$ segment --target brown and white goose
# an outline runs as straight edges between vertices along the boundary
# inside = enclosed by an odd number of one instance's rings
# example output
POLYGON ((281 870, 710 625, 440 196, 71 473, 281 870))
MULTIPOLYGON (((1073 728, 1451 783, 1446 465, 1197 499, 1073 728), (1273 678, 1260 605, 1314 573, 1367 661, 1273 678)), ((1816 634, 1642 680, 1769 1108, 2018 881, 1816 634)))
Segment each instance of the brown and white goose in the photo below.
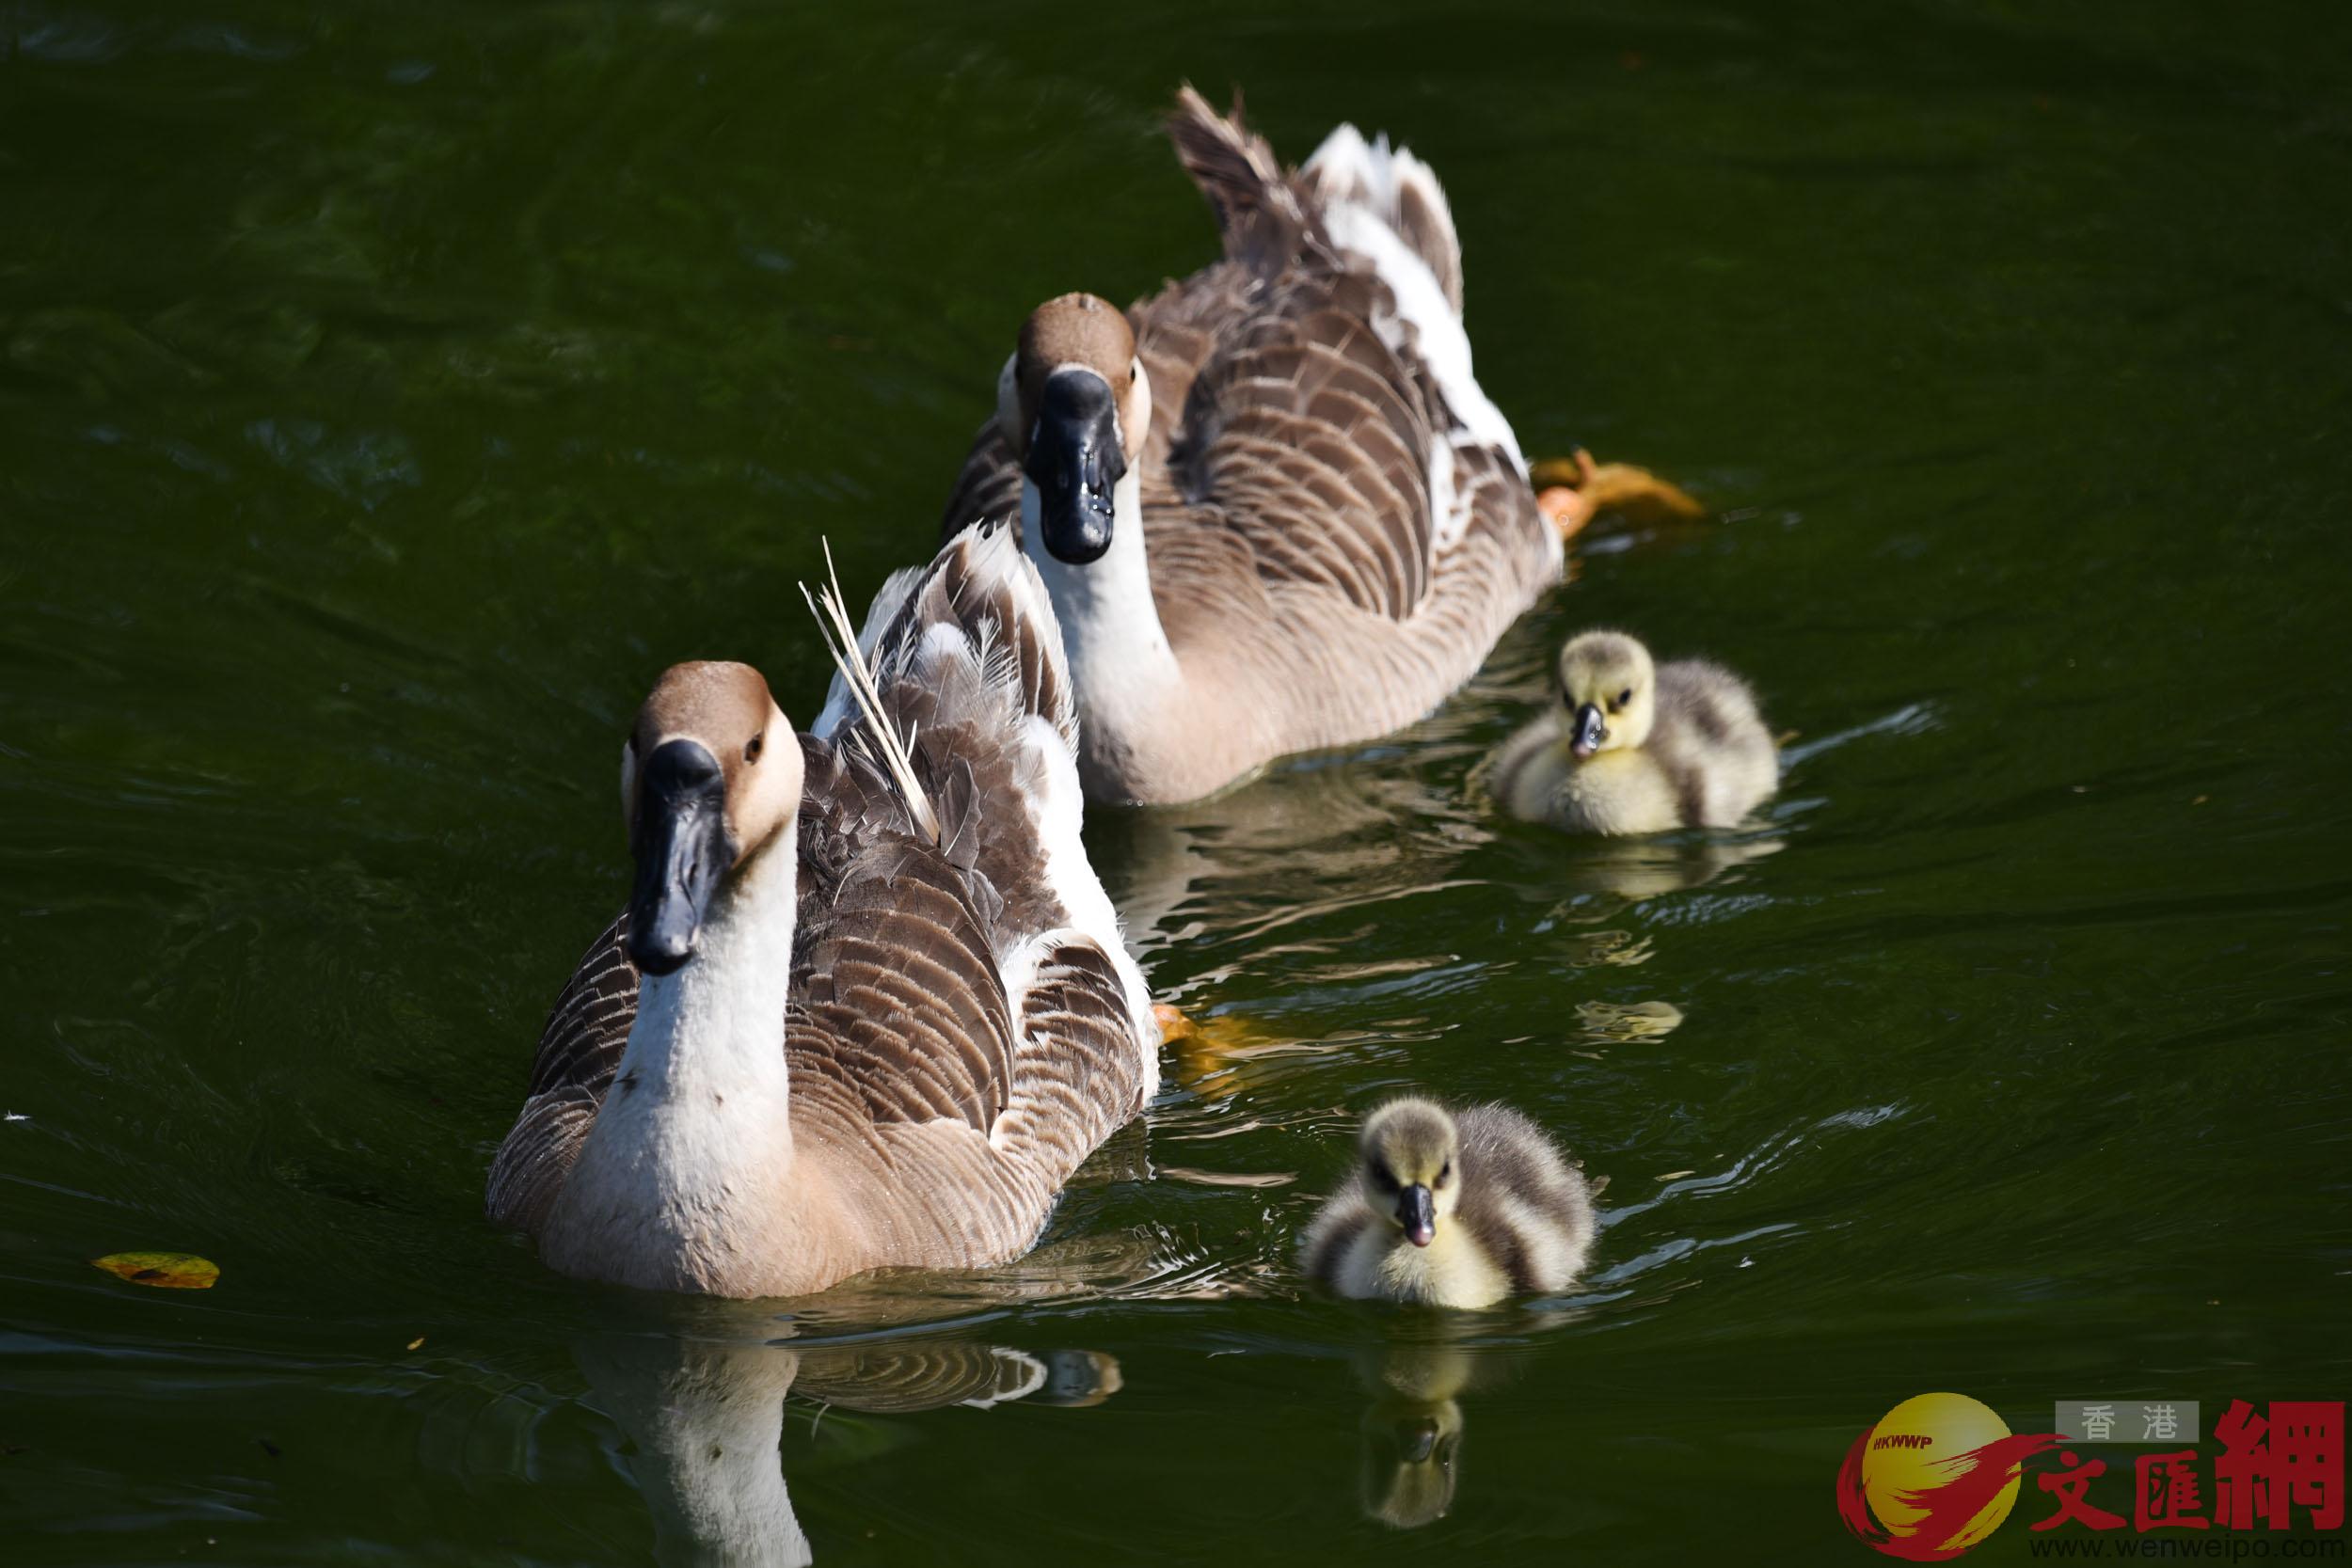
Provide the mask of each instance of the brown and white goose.
POLYGON ((1217 215, 1225 257, 1123 313, 1087 293, 1049 300, 1030 316, 1000 380, 997 415, 975 441, 944 521, 950 533, 976 518, 1014 514, 1060 618, 1078 690, 1083 783, 1095 799, 1165 803, 1205 796, 1281 754, 1367 740, 1421 718, 1474 672, 1499 636, 1563 571, 1563 541, 1538 510, 1513 430, 1476 383, 1462 319, 1461 256, 1445 194, 1425 164, 1343 124, 1299 170, 1284 170, 1266 143, 1185 88, 1169 126, 1178 155, 1217 215))
POLYGON ((490 1216, 535 1236, 544 1259, 564 1273, 645 1288, 743 1296, 809 1293, 877 1266, 970 1267, 1003 1262, 1032 1244, 1062 1183, 1089 1150, 1138 1112, 1156 1085, 1158 1035, 1145 989, 1082 847, 1071 689, 1050 605, 1003 527, 962 532, 926 568, 900 572, 885 585, 814 734, 795 736, 756 672, 741 664, 682 664, 666 673, 640 712, 624 755, 624 793, 637 877, 628 911, 589 949, 544 1030, 525 1107, 489 1175, 490 1216))

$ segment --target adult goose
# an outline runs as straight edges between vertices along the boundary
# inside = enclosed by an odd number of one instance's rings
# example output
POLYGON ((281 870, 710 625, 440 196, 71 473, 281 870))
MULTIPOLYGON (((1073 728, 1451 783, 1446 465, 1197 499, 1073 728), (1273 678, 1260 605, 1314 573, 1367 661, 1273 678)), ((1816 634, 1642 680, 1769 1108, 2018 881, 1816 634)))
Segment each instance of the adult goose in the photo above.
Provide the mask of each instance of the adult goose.
POLYGON ((898 573, 878 596, 814 734, 795 736, 757 673, 741 664, 691 663, 668 671, 642 708, 624 752, 623 792, 637 875, 628 910, 588 951, 547 1022, 522 1115, 497 1155, 487 1188, 492 1219, 532 1234, 546 1261, 566 1274, 639 1287, 743 1297, 809 1293, 877 1266, 989 1266, 1028 1248, 1073 1168, 1153 1093, 1158 1036, 1144 986, 1082 847, 1071 689, 1050 605, 1005 528, 977 527, 951 541, 930 567, 898 573))
POLYGON ((1052 594, 1076 681, 1084 787, 1098 800, 1168 803, 1208 795, 1281 754, 1363 741, 1421 718, 1474 672, 1502 630, 1563 573, 1563 540, 1538 508, 1513 430, 1474 381, 1462 316, 1462 260, 1445 194, 1425 164, 1342 124, 1301 169, 1283 169, 1266 143, 1185 88, 1169 126, 1176 151, 1218 219, 1224 258, 1124 312, 1088 293, 1052 299, 1030 315, 1000 379, 996 417, 978 434, 945 517, 950 535, 977 517, 1020 515, 1024 546, 1052 594))

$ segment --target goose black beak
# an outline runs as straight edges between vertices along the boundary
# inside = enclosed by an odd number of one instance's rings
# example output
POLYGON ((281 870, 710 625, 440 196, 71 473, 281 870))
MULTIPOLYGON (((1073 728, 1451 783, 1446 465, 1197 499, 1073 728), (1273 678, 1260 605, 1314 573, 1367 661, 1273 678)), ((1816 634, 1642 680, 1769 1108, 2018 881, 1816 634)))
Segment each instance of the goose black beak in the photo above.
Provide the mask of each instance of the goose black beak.
POLYGON ((1114 488, 1126 471, 1110 387, 1099 373, 1083 368, 1064 368, 1048 378, 1041 395, 1038 416, 1023 471, 1036 486, 1040 500, 1040 526, 1043 544, 1057 560, 1073 564, 1088 564, 1103 556, 1110 546, 1114 516, 1114 488))
POLYGON ((1589 758, 1597 752, 1607 735, 1601 711, 1596 704, 1586 703, 1576 709, 1571 725, 1571 750, 1578 758, 1589 758))
POLYGON ((1417 1247, 1427 1247, 1434 1237, 1435 1212, 1433 1192, 1425 1185, 1416 1183, 1404 1187, 1399 1197, 1397 1218, 1408 1240, 1417 1247))
POLYGON ((637 816, 632 833, 636 873, 629 909, 628 955, 640 970, 654 975, 670 975, 691 958, 702 924, 724 870, 732 863, 724 817, 724 779, 717 760, 699 741, 673 738, 655 749, 639 772, 637 816))

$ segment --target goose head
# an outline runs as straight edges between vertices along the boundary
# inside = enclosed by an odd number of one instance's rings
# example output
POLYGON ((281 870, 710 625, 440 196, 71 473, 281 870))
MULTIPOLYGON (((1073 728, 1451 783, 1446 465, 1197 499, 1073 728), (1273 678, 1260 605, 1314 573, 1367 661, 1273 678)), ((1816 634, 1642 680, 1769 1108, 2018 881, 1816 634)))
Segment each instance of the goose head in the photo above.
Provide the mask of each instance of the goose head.
POLYGON ((1453 1212, 1461 1179, 1458 1128, 1450 1113, 1427 1100, 1404 1099, 1384 1105, 1366 1121, 1359 1139, 1360 1179, 1372 1207, 1388 1217, 1408 1242, 1424 1248, 1433 1241, 1438 1222, 1453 1212))
POLYGON ((1574 754, 1581 760, 1603 751, 1642 747, 1648 737, 1655 719, 1655 668, 1647 649, 1631 636, 1613 631, 1591 631, 1573 638, 1562 649, 1557 661, 1557 695, 1562 710, 1563 731, 1574 754))
POLYGON ((1029 316, 1000 376, 997 417, 1000 428, 1038 497, 1041 541, 1056 559, 1073 565, 1090 564, 1110 549, 1115 517, 1114 490, 1139 457, 1151 422, 1151 392, 1125 314, 1099 296, 1074 293, 1045 302, 1029 316))
POLYGON ((715 906, 755 859, 782 838, 798 815, 803 784, 803 759, 797 738, 758 672, 740 663, 707 661, 677 664, 665 672, 639 711, 623 756, 622 791, 636 872, 629 909, 628 954, 639 969, 654 976, 673 974, 691 959, 705 922, 715 906))

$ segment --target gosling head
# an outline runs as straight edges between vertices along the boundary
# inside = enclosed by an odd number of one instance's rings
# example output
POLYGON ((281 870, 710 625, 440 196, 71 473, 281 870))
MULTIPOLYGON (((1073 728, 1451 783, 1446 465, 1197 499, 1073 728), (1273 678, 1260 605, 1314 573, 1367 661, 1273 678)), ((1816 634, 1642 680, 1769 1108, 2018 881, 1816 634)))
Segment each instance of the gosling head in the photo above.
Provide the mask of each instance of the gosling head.
POLYGON ((1366 1121, 1359 1138, 1361 1179, 1371 1206, 1389 1217, 1413 1245, 1426 1247, 1433 1240, 1438 1221, 1452 1212, 1459 1188, 1459 1136, 1453 1116, 1438 1104, 1422 1099, 1403 1099, 1384 1105, 1366 1121))
POLYGON ((667 670, 641 708, 623 755, 622 791, 636 874, 629 908, 628 955, 639 969, 656 976, 672 974, 690 961, 713 902, 749 863, 785 834, 798 815, 803 784, 803 759, 798 740, 758 672, 739 662, 690 662, 667 670))
POLYGON ((1624 633, 1593 630, 1573 638, 1562 649, 1557 661, 1557 696, 1563 711, 1563 729, 1574 756, 1584 760, 1602 751, 1641 747, 1647 739, 1655 719, 1655 670, 1650 655, 1643 643, 1624 633))
POLYGON ((997 416, 1002 433, 1021 464, 1025 492, 1034 490, 1039 542, 1057 561, 1080 566, 1100 559, 1110 547, 1115 514, 1114 490, 1139 455, 1151 422, 1151 392, 1125 314, 1098 296, 1074 293, 1047 301, 1029 316, 1000 377, 997 416))

